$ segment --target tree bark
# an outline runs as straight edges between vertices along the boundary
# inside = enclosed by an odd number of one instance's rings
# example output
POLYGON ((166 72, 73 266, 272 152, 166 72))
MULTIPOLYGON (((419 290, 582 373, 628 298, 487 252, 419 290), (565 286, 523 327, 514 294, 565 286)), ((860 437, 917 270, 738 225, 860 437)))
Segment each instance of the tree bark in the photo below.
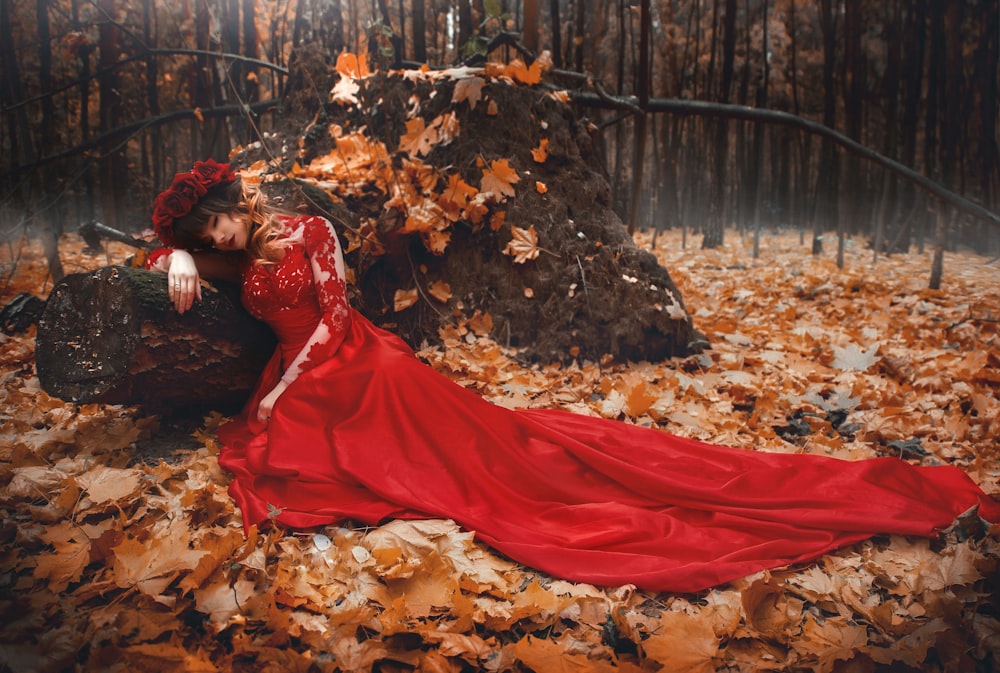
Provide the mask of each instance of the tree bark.
POLYGON ((249 316, 239 305, 237 288, 219 284, 218 288, 203 288, 203 298, 188 312, 181 316, 172 309, 163 274, 114 265, 89 272, 68 275, 53 288, 38 325, 36 344, 36 364, 42 389, 56 397, 82 403, 140 404, 156 414, 188 408, 234 408, 244 401, 274 348, 275 340, 269 329, 249 316))

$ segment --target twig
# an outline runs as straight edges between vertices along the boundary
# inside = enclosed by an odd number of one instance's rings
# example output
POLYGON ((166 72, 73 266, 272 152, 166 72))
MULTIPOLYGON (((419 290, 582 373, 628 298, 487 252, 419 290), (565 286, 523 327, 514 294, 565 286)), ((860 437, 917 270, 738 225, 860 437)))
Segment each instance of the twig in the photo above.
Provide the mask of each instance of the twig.
POLYGON ((588 312, 588 317, 593 318, 591 305, 589 297, 589 292, 586 281, 583 267, 578 254, 576 256, 576 260, 580 271, 581 279, 585 296, 587 302, 588 312))

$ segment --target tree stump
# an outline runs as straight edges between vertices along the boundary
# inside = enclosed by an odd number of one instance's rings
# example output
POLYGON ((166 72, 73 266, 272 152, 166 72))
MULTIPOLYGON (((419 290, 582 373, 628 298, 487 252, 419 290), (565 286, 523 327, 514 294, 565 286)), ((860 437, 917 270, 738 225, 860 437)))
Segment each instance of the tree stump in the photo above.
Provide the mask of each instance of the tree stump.
POLYGON ((239 303, 238 287, 226 284, 203 287, 202 298, 185 315, 178 315, 169 300, 164 274, 120 266, 112 266, 67 276, 54 287, 39 321, 36 342, 36 365, 42 389, 61 399, 84 403, 141 404, 148 412, 167 413, 197 408, 235 410, 245 399, 274 349, 276 340, 267 326, 248 315, 239 303))

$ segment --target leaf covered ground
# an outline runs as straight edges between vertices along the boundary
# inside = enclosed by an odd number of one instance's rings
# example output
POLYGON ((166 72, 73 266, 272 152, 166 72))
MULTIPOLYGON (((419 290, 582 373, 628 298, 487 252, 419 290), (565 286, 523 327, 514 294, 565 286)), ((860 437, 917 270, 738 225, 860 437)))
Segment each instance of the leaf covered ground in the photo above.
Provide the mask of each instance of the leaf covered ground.
MULTIPOLYGON (((333 527, 307 533, 260 531, 245 539, 216 458, 215 413, 165 461, 138 460, 136 446, 156 435, 160 422, 133 408, 65 403, 40 391, 33 364, 33 333, 0 339, 0 670, 21 671, 616 671, 989 671, 1000 653, 1000 605, 996 598, 1000 536, 995 527, 977 540, 955 532, 935 540, 881 536, 827 555, 812 563, 758 574, 696 595, 651 594, 628 587, 601 588, 548 577, 503 559, 446 520, 394 522, 378 528, 333 527)), ((824 453, 852 459, 889 454, 924 464, 952 463, 965 469, 989 493, 1000 494, 1000 274, 999 264, 969 253, 947 255, 945 291, 925 290, 930 257, 912 253, 872 262, 864 246, 849 249, 845 270, 837 270, 830 251, 814 259, 794 233, 766 237, 757 261, 734 233, 721 250, 682 249, 679 234, 660 235, 654 251, 672 275, 711 348, 698 356, 652 363, 591 363, 525 367, 509 352, 484 336, 489 316, 444 329, 441 346, 424 348, 419 355, 441 373, 507 407, 556 407, 658 427, 676 434, 763 451, 824 453)), ((0 304, 24 290, 41 294, 45 272, 40 246, 30 241, 5 247, 0 304)), ((128 251, 111 246, 107 255, 89 256, 75 237, 65 237, 61 251, 69 273, 123 260, 128 251)), ((639 235, 638 245, 653 250, 651 235, 639 235)))

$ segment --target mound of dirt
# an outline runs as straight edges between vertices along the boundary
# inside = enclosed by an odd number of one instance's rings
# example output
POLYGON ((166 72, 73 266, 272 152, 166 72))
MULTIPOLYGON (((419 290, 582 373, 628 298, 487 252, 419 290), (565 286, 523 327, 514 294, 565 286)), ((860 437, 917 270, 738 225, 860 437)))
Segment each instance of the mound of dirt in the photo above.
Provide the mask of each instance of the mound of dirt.
POLYGON ((395 331, 414 346, 438 341, 441 327, 475 318, 478 329, 488 329, 498 342, 519 349, 525 358, 544 361, 597 360, 608 355, 620 360, 653 360, 685 355, 704 345, 669 274, 653 256, 637 248, 611 207, 610 190, 595 143, 596 128, 550 87, 518 85, 502 68, 462 69, 436 73, 413 71, 366 74, 327 66, 320 53, 301 54, 292 81, 309 84, 308 92, 292 89, 288 95, 283 134, 236 156, 241 165, 265 165, 263 183, 287 206, 323 211, 334 220, 347 244, 347 262, 353 271, 354 305, 376 323, 395 331), (498 187, 486 179, 489 171, 513 168, 514 178, 498 187), (316 91, 329 91, 337 84, 338 100, 317 104, 316 91), (455 190, 469 188, 462 199, 452 198, 455 190))

